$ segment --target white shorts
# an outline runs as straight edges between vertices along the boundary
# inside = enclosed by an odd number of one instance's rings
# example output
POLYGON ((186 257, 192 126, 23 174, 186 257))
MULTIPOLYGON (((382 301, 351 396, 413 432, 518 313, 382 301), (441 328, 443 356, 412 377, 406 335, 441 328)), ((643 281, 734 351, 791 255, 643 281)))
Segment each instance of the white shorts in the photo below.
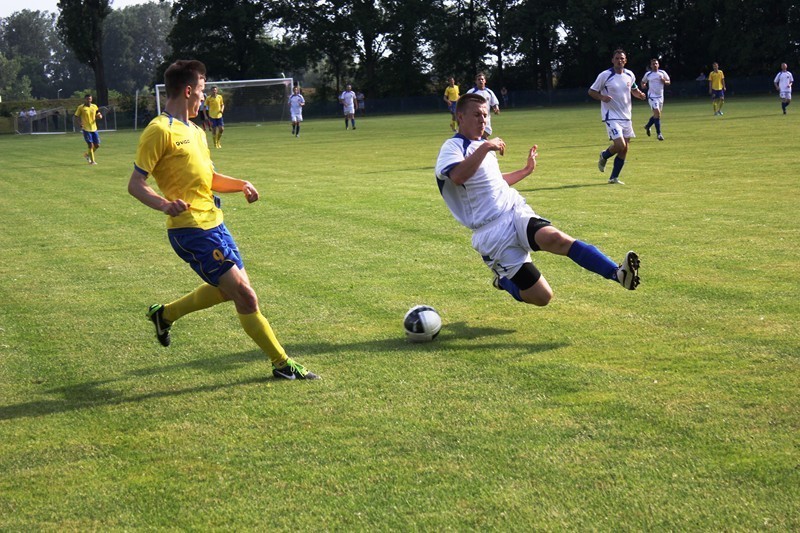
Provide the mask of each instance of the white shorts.
POLYGON ((291 117, 291 121, 294 122, 302 122, 303 120, 302 113, 298 113, 300 114, 293 114, 291 117))
POLYGON ((353 115, 355 113, 355 109, 354 106, 345 106, 344 109, 344 114, 345 116, 349 115, 353 115))
POLYGON ((518 273, 523 264, 531 261, 530 253, 532 250, 529 245, 527 235, 528 222, 532 219, 540 219, 533 209, 523 201, 497 219, 474 231, 472 239, 472 246, 482 257, 486 265, 497 274, 502 277, 511 278, 518 273))
POLYGON ((662 97, 648 97, 648 102, 651 109, 660 111, 663 110, 664 99, 662 95, 662 97))
POLYGON ((780 98, 784 100, 791 100, 792 96, 792 92, 790 91, 781 91, 780 94, 780 98))
POLYGON ((620 138, 634 138, 635 134, 630 121, 618 121, 610 120, 605 122, 609 138, 613 140, 620 138))

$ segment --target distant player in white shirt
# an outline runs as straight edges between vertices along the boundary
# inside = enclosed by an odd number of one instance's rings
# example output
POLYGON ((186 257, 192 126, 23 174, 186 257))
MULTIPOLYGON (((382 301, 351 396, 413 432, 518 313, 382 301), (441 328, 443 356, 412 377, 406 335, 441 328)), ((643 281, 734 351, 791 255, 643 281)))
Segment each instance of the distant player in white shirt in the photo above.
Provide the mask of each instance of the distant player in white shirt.
POLYGON ((551 225, 549 221, 537 215, 519 192, 510 187, 532 173, 536 169, 537 145, 529 150, 525 168, 504 174, 500 170, 496 154, 504 155, 506 144, 501 138, 485 139, 484 133, 489 113, 488 103, 480 95, 468 93, 459 98, 456 108, 459 132, 442 144, 435 167, 436 180, 443 199, 456 220, 473 232, 472 245, 495 276, 493 284, 498 289, 506 291, 518 301, 541 306, 547 305, 553 296, 551 287, 532 262, 530 252, 540 250, 569 257, 579 265, 608 279, 617 281, 627 289, 634 290, 639 284, 638 270, 640 261, 634 252, 628 252, 622 265, 618 265, 592 245, 574 239, 551 225))
MULTIPOLYGON (((495 115, 500 114, 499 101, 494 92, 486 86, 486 77, 483 72, 479 72, 476 77, 475 82, 475 86, 467 91, 467 94, 478 94, 484 97, 488 103, 489 108, 495 115)), ((492 133, 491 121, 490 117, 487 117, 487 123, 485 127, 485 137, 488 138, 492 133)))
POLYGON ((659 68, 659 59, 653 58, 650 63, 650 70, 642 76, 641 87, 647 91, 648 102, 652 110, 652 115, 645 127, 647 136, 651 136, 651 126, 655 125, 658 140, 663 142, 664 138, 661 132, 661 115, 663 108, 665 86, 670 85, 671 81, 668 74, 659 68))
POLYGON ((785 63, 781 63, 781 71, 775 76, 774 83, 775 87, 779 92, 783 114, 787 114, 786 109, 791 103, 793 79, 792 73, 788 71, 788 65, 785 63))
POLYGON ((348 84, 345 91, 340 95, 339 100, 340 104, 342 105, 345 119, 345 126, 348 130, 348 118, 354 131, 356 128, 354 116, 358 106, 356 93, 352 90, 352 86, 348 84))
POLYGON ((299 137, 300 125, 303 120, 302 113, 302 109, 305 104, 304 98, 300 92, 300 87, 296 85, 293 89, 293 93, 289 98, 288 105, 289 103, 292 126, 292 134, 297 137, 299 137))
POLYGON ((616 49, 612 57, 613 67, 600 73, 588 92, 589 96, 601 102, 601 120, 605 123, 608 135, 613 142, 607 149, 600 153, 598 167, 600 171, 604 172, 607 160, 616 153, 612 172, 608 184, 624 184, 619 178, 627 153, 630 139, 635 137, 631 123, 632 113, 631 94, 644 101, 647 96, 636 86, 634 73, 625 68, 627 61, 626 53, 620 49, 616 49))

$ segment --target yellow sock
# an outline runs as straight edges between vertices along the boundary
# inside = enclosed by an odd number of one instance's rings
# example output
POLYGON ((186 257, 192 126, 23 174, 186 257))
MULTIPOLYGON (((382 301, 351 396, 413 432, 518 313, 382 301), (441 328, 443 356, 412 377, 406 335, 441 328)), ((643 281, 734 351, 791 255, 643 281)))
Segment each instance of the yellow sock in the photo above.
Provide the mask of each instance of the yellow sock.
POLYGON ((288 357, 273 332, 267 319, 258 311, 251 314, 239 314, 238 316, 244 330, 269 357, 274 366, 279 367, 284 365, 288 359, 288 357))
POLYGON ((95 152, 93 147, 91 148, 89 148, 88 152, 91 162, 95 162, 95 152))
POLYGON ((175 301, 165 305, 164 309, 163 318, 171 323, 189 313, 207 308, 220 303, 224 301, 224 297, 218 288, 206 283, 200 286, 190 293, 175 301))

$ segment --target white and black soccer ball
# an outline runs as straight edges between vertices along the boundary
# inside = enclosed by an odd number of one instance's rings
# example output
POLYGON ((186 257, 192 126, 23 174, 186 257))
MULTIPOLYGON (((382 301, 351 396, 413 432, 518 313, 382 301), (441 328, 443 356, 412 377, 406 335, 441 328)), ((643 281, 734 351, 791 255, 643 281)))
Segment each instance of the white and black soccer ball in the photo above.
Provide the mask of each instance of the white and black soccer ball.
POLYGON ((440 331, 442 323, 441 318, 437 311, 432 307, 425 305, 418 305, 413 307, 406 313, 403 323, 407 339, 412 342, 426 342, 431 341, 436 338, 440 331))

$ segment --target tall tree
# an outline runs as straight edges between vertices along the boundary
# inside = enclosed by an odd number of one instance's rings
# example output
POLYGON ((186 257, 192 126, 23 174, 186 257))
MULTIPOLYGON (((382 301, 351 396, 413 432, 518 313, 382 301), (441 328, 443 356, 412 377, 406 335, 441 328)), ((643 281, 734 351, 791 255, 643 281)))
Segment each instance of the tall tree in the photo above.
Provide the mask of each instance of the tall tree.
POLYGON ((170 5, 166 3, 149 2, 144 4, 131 6, 113 11, 106 20, 104 51, 106 71, 108 75, 110 89, 130 94, 136 90, 152 83, 156 77, 157 68, 169 54, 169 47, 167 37, 173 25, 170 15, 170 5))
POLYGON ((71 49, 79 61, 89 66, 94 71, 98 105, 108 105, 108 89, 105 74, 105 68, 103 58, 103 23, 111 11, 108 0, 59 0, 58 6, 61 12, 57 22, 58 31, 62 38, 71 49))
POLYGON ((325 2, 314 0, 296 0, 291 2, 284 14, 283 23, 286 28, 290 29, 293 42, 309 41, 315 44, 318 53, 326 60, 322 63, 327 66, 335 85, 335 94, 339 94, 343 86, 354 70, 354 61, 357 52, 356 35, 353 12, 353 0, 329 0, 325 2))
POLYGON ((31 98, 31 88, 30 81, 26 75, 20 75, 21 68, 19 62, 15 59, 7 59, 1 51, 0 53, 0 95, 9 100, 23 100, 31 98))
POLYGON ((283 54, 266 32, 268 25, 279 18, 278 3, 258 0, 179 0, 172 6, 173 27, 167 40, 172 49, 170 59, 195 58, 205 62, 211 78, 243 79, 262 77, 274 77, 282 70, 283 54))
POLYGON ((7 58, 17 60, 20 66, 19 75, 27 76, 30 81, 32 96, 37 97, 55 97, 58 89, 53 87, 51 80, 51 55, 49 34, 54 26, 55 22, 55 15, 48 12, 34 11, 25 9, 15 13, 4 19, 0 20, 0 47, 5 53, 7 58))

